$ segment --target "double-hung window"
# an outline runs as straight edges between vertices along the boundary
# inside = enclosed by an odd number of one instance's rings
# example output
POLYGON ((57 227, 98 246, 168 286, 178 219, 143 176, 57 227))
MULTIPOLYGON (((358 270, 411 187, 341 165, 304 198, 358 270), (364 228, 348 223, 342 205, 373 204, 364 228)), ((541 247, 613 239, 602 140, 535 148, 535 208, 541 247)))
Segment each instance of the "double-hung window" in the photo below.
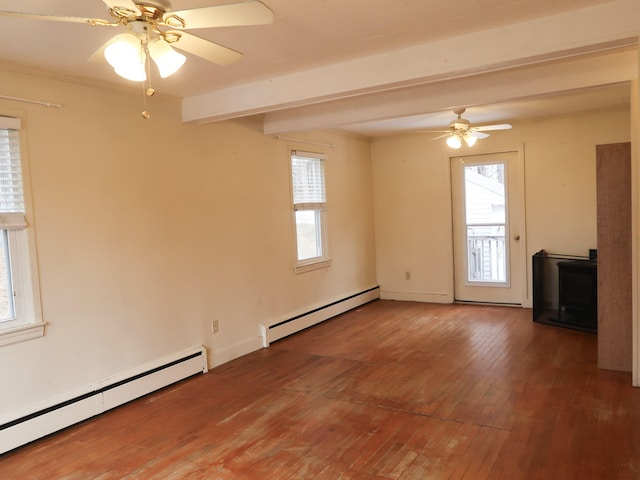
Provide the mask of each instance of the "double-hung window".
POLYGON ((325 177, 325 165, 326 155, 323 154, 291 150, 291 163, 293 207, 295 222, 297 254, 296 271, 300 272, 328 266, 329 262, 326 229, 326 200, 325 177))
POLYGON ((23 172, 20 151, 20 119, 0 117, 0 345, 14 343, 43 335, 44 331, 39 305, 39 293, 36 270, 31 268, 35 258, 35 249, 31 247, 31 236, 27 226, 23 172))

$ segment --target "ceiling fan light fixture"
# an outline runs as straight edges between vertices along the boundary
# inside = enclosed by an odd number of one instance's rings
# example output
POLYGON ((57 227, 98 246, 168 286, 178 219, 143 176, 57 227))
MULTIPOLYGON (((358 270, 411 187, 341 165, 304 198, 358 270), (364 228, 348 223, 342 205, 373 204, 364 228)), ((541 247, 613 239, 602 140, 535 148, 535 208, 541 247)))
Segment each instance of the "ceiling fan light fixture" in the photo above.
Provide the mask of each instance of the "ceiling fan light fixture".
POLYGON ((461 148, 462 144, 461 137, 457 134, 452 134, 447 138, 446 142, 448 146, 452 148, 457 149, 461 148))
POLYGON ((129 80, 141 82, 146 80, 145 61, 146 56, 142 47, 142 43, 138 37, 130 33, 115 36, 104 51, 105 58, 119 76, 129 80))
POLYGON ((468 147, 472 147, 477 142, 478 138, 468 133, 467 133, 463 136, 463 140, 464 140, 468 147))
POLYGON ((161 77, 164 78, 168 77, 180 69, 186 61, 186 57, 175 50, 163 40, 158 39, 150 42, 148 49, 151 57, 157 66, 161 77))
POLYGON ((121 77, 131 81, 138 82, 144 82, 147 78, 145 70, 144 64, 137 65, 131 65, 124 68, 114 68, 115 73, 121 77))

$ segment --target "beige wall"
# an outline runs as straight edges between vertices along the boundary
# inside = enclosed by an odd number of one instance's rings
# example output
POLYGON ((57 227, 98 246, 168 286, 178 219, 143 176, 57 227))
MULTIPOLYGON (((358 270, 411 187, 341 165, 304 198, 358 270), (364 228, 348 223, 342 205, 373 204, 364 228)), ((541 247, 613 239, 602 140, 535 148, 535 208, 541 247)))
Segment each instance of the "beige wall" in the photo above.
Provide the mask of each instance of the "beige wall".
MULTIPOLYGON (((140 93, 31 75, 27 72, 7 68, 0 70, 1 94, 63 104, 61 110, 0 99, 0 114, 22 116, 28 143, 27 159, 30 165, 43 316, 47 324, 45 337, 0 348, 0 415, 48 399, 196 345, 207 346, 211 366, 260 348, 259 325, 285 319, 290 313, 335 300, 376 285, 369 141, 332 132, 312 132, 296 136, 331 144, 327 171, 330 245, 333 264, 329 268, 296 275, 292 271, 295 252, 289 188, 288 142, 265 136, 249 122, 229 122, 197 126, 180 122, 180 100, 157 95, 147 101, 151 120, 141 119, 142 99, 140 93), (213 336, 209 324, 218 319, 221 331, 213 336)), ((316 151, 314 147, 298 143, 296 147, 316 151)))
MULTIPOLYGON (((47 325, 45 337, 0 348, 1 414, 43 401, 195 345, 206 345, 212 366, 261 347, 258 327, 373 286, 378 280, 387 296, 428 301, 451 301, 453 295, 448 151, 442 141, 431 141, 427 135, 402 135, 369 141, 329 131, 308 132, 294 137, 336 145, 322 148, 330 157, 327 171, 332 267, 299 275, 293 273, 294 240, 289 192, 288 147, 316 151, 319 147, 265 137, 250 120, 197 126, 180 122, 180 100, 158 96, 149 100, 150 120, 141 119, 142 98, 139 93, 33 75, 16 69, 1 69, 2 95, 40 99, 64 105, 60 110, 0 99, 0 114, 23 117, 28 148, 25 154, 30 166, 43 315, 47 325), (209 323, 216 318, 221 332, 212 336, 209 323)), ((477 144, 485 150, 495 146, 524 144, 526 172, 527 256, 542 248, 557 252, 583 254, 595 245, 595 144, 629 141, 629 111, 610 111, 578 116, 520 123, 477 144)))
MULTIPOLYGON (((372 151, 376 237, 376 252, 378 279, 383 297, 427 301, 446 302, 453 300, 453 275, 450 174, 448 157, 451 153, 443 139, 433 141, 431 135, 411 134, 377 139, 373 142, 372 151), (406 279, 406 271, 411 271, 411 280, 406 279)), ((461 149, 455 153, 489 151, 506 146, 524 145, 525 176, 527 268, 530 268, 530 255, 541 249, 556 253, 588 255, 588 249, 596 247, 596 201, 595 144, 630 141, 630 112, 615 110, 517 123, 511 131, 497 132, 487 139, 479 141, 473 149, 461 149)), ((528 291, 526 302, 531 298, 530 272, 527 271, 528 291)))

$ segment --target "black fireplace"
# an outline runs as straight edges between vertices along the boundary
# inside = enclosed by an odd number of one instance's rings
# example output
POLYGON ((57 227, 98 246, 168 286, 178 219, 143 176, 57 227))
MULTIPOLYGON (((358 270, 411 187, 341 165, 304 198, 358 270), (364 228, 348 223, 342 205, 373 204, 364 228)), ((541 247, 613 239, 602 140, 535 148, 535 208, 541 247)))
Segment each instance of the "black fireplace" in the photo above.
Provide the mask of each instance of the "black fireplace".
POLYGON ((558 261, 559 302, 558 315, 554 320, 561 323, 566 323, 584 328, 591 331, 597 331, 597 265, 595 261, 587 260, 558 261))
POLYGON ((589 250, 589 256, 583 256, 549 253, 542 250, 533 255, 532 273, 533 277, 533 322, 542 323, 597 334, 597 250, 589 250))

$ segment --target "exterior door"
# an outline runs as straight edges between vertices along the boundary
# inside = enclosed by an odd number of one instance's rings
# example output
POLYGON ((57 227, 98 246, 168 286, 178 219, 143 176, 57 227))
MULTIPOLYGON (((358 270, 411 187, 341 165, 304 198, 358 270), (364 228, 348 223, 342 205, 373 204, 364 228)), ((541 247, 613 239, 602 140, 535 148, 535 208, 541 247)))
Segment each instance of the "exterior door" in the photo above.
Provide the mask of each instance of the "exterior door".
POLYGON ((496 153, 451 157, 454 254, 454 299, 458 301, 519 305, 523 303, 526 270, 524 221, 523 174, 521 151, 514 150, 496 153))

